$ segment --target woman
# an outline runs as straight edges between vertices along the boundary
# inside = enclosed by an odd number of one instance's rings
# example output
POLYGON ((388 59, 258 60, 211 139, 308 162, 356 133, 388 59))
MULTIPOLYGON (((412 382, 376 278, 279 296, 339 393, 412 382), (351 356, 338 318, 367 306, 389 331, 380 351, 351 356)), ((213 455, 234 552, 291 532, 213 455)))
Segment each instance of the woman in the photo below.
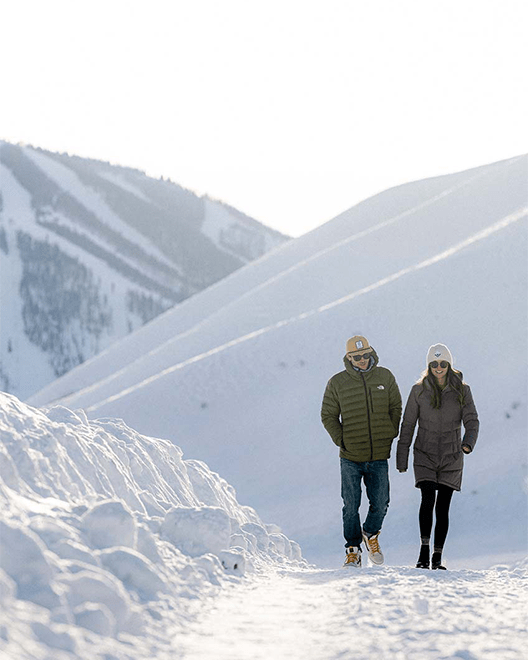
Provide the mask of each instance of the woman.
POLYGON ((417 420, 418 430, 414 447, 414 462, 415 484, 421 491, 421 503, 419 513, 421 546, 416 568, 446 569, 442 564, 442 552, 449 525, 449 508, 453 491, 460 491, 463 467, 463 453, 468 454, 472 452, 477 440, 479 425, 478 417, 469 386, 463 382, 461 373, 453 368, 453 358, 448 348, 441 343, 430 347, 427 356, 427 368, 422 377, 411 389, 405 410, 398 442, 396 463, 399 472, 406 472, 408 465, 408 456, 417 420), (433 520, 433 509, 435 509, 436 518, 433 554, 431 560, 429 547, 433 520), (461 439, 461 421, 464 425, 465 433, 461 439))

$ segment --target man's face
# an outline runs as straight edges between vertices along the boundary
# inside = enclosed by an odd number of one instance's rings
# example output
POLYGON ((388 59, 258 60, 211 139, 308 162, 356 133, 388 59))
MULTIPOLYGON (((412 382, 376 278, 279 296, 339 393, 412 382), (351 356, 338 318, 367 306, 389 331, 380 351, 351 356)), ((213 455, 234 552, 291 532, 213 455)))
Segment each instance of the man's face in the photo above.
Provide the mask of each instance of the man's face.
POLYGON ((372 352, 370 351, 366 351, 359 353, 347 353, 346 357, 353 365, 357 367, 361 370, 365 370, 368 368, 369 362, 372 352))

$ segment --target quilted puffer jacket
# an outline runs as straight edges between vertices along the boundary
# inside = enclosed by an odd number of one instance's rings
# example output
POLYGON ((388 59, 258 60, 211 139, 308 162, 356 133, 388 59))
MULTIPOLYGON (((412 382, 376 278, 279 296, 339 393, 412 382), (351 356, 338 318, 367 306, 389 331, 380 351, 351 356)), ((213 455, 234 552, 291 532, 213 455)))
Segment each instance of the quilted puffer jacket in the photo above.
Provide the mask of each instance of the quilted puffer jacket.
POLYGON ((413 463, 416 487, 423 481, 430 481, 448 486, 458 491, 461 489, 464 458, 462 444, 468 445, 472 452, 477 440, 479 427, 478 415, 469 385, 464 384, 464 406, 460 404, 457 394, 448 384, 442 392, 441 408, 436 409, 431 406, 431 389, 426 380, 425 386, 420 383, 413 385, 406 406, 397 448, 396 464, 399 471, 407 470, 409 452, 417 421, 418 430, 413 449, 414 457, 413 463), (462 438, 461 426, 463 422, 465 432, 462 438))
POLYGON ((359 462, 387 459, 390 455, 392 441, 398 434, 402 408, 401 396, 394 376, 388 369, 378 366, 378 356, 373 349, 373 366, 366 372, 356 370, 345 356, 344 360, 345 370, 336 374, 329 380, 324 394, 321 411, 321 421, 334 442, 340 449, 340 457, 359 462))

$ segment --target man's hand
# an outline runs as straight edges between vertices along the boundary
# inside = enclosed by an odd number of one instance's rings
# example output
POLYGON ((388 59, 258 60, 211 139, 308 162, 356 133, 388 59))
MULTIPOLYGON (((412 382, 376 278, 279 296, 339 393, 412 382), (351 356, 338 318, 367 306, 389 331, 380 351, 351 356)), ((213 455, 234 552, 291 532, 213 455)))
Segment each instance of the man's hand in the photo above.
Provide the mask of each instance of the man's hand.
POLYGON ((463 452, 466 454, 470 454, 472 451, 471 447, 469 445, 465 444, 463 444, 462 447, 463 452))

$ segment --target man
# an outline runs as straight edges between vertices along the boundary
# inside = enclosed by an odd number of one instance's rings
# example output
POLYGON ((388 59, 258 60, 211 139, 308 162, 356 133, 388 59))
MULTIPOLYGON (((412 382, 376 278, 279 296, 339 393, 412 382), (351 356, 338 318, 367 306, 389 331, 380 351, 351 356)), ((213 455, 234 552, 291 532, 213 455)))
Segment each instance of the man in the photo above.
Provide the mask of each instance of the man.
POLYGON ((392 441, 398 434, 402 408, 401 396, 394 376, 388 369, 378 366, 378 356, 365 337, 357 335, 346 341, 345 370, 336 374, 329 380, 323 398, 321 414, 322 423, 340 450, 341 476, 341 492, 343 500, 343 526, 346 550, 345 566, 361 567, 361 541, 364 541, 370 560, 375 564, 383 564, 384 558, 379 545, 379 536, 389 503, 388 459, 390 455, 392 441), (360 523, 359 512, 362 479, 365 486, 370 505, 367 517, 362 528, 360 523))

